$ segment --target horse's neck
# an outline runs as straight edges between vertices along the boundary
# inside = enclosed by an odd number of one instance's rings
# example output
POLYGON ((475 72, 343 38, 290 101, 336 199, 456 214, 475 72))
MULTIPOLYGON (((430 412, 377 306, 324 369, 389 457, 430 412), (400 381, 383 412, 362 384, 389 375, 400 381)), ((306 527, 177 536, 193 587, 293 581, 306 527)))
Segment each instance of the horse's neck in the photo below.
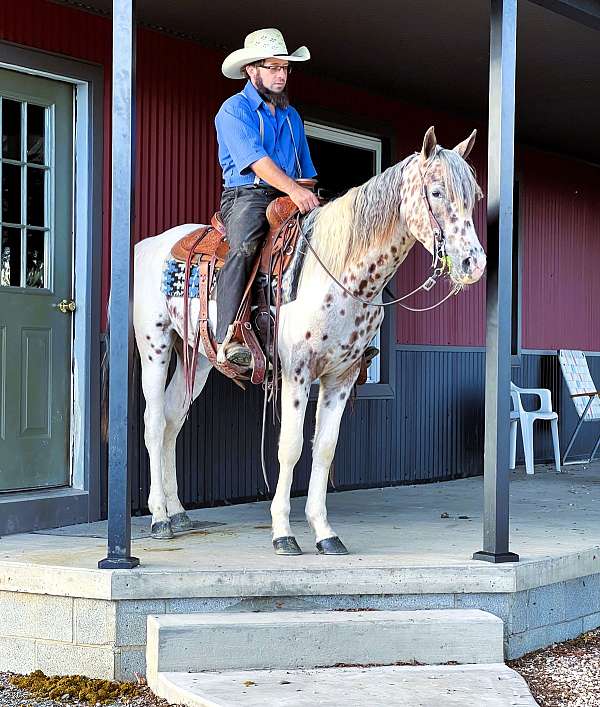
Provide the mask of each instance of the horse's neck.
POLYGON ((349 263, 342 277, 342 283, 355 295, 363 299, 375 299, 385 286, 394 276, 397 270, 407 256, 416 241, 408 232, 404 219, 401 218, 389 239, 370 248, 365 255, 349 263))
MULTIPOLYGON (((410 208, 415 208, 415 190, 411 188, 413 179, 408 184, 403 173, 400 188, 402 208, 397 208, 398 218, 392 227, 386 226, 386 231, 367 231, 364 239, 357 239, 354 246, 349 243, 343 244, 350 252, 357 251, 346 262, 343 271, 338 277, 341 284, 352 294, 360 299, 374 300, 392 278, 416 241, 409 233, 406 220, 406 205, 410 208)), ((353 239, 351 231, 339 227, 339 223, 348 220, 353 207, 353 202, 349 202, 349 195, 341 197, 337 211, 327 213, 325 217, 325 225, 320 221, 320 237, 311 241, 317 253, 322 249, 320 239, 353 239)), ((307 287, 310 291, 315 287, 320 290, 322 284, 326 290, 332 278, 312 263, 307 276, 302 278, 301 289, 307 287)))

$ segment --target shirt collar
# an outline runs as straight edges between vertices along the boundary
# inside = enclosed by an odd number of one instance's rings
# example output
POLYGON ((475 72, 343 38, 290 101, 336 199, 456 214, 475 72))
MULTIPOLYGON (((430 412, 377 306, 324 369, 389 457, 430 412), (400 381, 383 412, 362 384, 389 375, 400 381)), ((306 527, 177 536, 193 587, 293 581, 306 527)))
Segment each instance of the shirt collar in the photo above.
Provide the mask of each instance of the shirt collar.
MULTIPOLYGON (((253 110, 258 110, 262 104, 266 104, 264 100, 260 95, 250 80, 248 80, 242 92, 248 100, 253 110)), ((280 111, 286 116, 288 112, 288 109, 284 109, 276 108, 276 114, 280 111)))
POLYGON ((242 92, 248 100, 253 110, 257 110, 264 101, 250 80, 248 80, 242 92))

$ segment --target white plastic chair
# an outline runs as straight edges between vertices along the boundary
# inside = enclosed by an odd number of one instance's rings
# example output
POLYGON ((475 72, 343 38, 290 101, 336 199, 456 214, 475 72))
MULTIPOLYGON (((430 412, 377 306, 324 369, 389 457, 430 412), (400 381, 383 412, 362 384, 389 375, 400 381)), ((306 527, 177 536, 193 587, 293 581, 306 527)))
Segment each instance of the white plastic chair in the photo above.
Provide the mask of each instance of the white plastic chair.
POLYGON ((527 474, 534 474, 534 459, 533 426, 536 420, 550 421, 552 434, 555 461, 557 472, 561 472, 558 426, 558 414, 552 410, 551 392, 547 389, 525 389, 519 388, 511 382, 511 396, 513 408, 510 418, 510 468, 514 470, 516 463, 516 453, 517 427, 520 422, 527 474), (540 398, 540 406, 534 410, 529 411, 524 408, 521 397, 523 395, 534 395, 540 398))

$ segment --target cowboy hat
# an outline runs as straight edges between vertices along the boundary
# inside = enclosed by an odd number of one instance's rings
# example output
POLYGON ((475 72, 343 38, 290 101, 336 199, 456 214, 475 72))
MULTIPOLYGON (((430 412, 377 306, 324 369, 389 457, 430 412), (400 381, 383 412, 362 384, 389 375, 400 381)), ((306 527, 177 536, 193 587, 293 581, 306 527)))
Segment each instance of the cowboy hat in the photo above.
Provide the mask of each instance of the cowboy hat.
POLYGON ((273 28, 267 28, 252 32, 246 36, 243 49, 236 50, 226 57, 222 65, 222 73, 228 78, 235 79, 246 78, 242 68, 254 62, 271 57, 289 61, 305 61, 310 59, 310 51, 303 45, 291 54, 288 54, 286 44, 280 31, 273 28))

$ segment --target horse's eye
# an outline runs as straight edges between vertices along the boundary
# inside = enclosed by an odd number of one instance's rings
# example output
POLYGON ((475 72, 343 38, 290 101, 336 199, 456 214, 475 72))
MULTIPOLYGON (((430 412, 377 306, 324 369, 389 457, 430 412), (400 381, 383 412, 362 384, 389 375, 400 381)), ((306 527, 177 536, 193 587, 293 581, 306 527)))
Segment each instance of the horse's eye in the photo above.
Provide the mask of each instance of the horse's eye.
POLYGON ((432 193, 431 193, 434 198, 439 198, 441 197, 441 193, 440 191, 436 189, 437 190, 433 190, 432 193))

